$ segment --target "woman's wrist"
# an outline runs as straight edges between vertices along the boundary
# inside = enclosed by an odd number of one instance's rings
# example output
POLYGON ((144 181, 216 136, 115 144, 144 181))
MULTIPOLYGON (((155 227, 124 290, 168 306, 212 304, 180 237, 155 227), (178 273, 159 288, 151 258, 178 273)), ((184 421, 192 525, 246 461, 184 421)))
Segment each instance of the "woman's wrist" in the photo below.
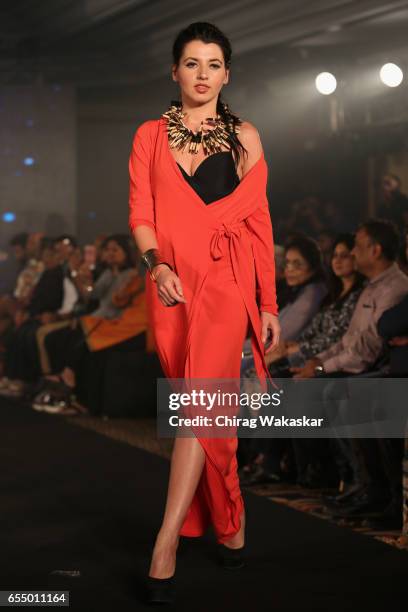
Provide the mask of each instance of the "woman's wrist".
POLYGON ((156 282, 158 277, 162 271, 166 269, 171 270, 171 268, 169 264, 163 262, 156 265, 150 270, 150 275, 153 281, 156 282))
POLYGON ((153 274, 153 269, 157 267, 162 264, 167 265, 172 271, 172 267, 168 262, 164 261, 164 259, 161 255, 160 251, 156 248, 151 248, 153 249, 149 249, 142 254, 141 259, 143 263, 146 267, 150 274, 151 280, 156 281, 158 274, 153 274))

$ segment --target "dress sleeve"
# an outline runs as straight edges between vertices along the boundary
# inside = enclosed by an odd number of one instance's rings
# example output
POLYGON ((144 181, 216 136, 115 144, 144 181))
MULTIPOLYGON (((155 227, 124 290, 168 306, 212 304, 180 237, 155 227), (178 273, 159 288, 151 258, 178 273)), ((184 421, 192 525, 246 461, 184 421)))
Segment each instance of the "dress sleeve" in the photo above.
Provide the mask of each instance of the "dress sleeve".
POLYGON ((260 207, 246 219, 247 224, 251 232, 252 242, 260 305, 259 307, 260 311, 264 311, 276 315, 278 314, 278 309, 276 297, 275 276, 275 266, 274 251, 273 232, 267 196, 265 196, 260 207))
POLYGON ((135 134, 133 141, 132 149, 129 160, 129 228, 133 232, 136 227, 140 225, 146 225, 155 230, 154 204, 154 200, 151 187, 150 166, 151 152, 151 136, 150 121, 147 121, 140 125, 135 134))

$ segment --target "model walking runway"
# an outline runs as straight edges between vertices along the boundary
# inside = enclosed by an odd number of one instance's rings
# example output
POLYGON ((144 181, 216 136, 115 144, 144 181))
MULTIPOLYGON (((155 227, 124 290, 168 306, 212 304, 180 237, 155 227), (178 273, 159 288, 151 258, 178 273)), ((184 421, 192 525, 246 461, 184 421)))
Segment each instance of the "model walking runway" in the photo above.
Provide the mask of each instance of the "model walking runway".
MULTIPOLYGON (((179 80, 182 100, 173 103, 159 119, 147 119, 136 131, 129 163, 130 179, 129 224, 148 270, 146 290, 148 309, 158 355, 167 379, 185 379, 187 388, 196 379, 239 379, 243 343, 249 329, 257 374, 264 390, 269 375, 264 356, 266 335, 271 332, 274 347, 279 339, 275 285, 273 234, 266 193, 267 167, 258 133, 252 124, 240 120, 216 94, 228 79, 229 47, 224 36, 214 25, 197 23, 181 33, 174 47, 173 79, 179 80)), ((165 514, 154 548, 148 584, 151 588, 150 601, 171 601, 169 589, 174 583, 175 556, 180 536, 201 536, 212 523, 219 544, 224 547, 231 566, 243 564, 236 551, 243 549, 245 519, 244 508, 237 472, 237 437, 203 437, 194 431, 188 440, 176 437, 165 514)))

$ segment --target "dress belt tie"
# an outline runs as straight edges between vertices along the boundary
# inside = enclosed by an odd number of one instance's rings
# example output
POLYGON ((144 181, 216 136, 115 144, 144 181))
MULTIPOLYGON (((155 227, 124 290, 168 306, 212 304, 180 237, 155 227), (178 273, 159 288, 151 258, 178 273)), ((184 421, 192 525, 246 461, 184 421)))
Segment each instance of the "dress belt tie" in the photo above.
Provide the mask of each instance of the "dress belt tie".
POLYGON ((233 224, 228 224, 222 223, 221 227, 216 230, 213 235, 210 242, 210 250, 212 258, 216 260, 221 258, 225 253, 224 247, 226 242, 224 238, 233 239, 235 235, 235 238, 240 238, 242 234, 240 233, 242 228, 246 227, 245 221, 241 221, 233 224))

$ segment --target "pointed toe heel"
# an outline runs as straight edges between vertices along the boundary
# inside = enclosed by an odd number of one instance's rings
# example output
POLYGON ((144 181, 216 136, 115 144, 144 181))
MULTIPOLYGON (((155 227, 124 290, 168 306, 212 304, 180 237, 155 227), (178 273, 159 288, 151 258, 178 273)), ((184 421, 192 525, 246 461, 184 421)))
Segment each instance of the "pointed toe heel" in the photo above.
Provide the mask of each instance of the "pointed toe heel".
POLYGON ((174 575, 170 577, 162 579, 148 576, 146 581, 147 599, 147 604, 169 604, 174 602, 175 594, 175 577, 174 575))

